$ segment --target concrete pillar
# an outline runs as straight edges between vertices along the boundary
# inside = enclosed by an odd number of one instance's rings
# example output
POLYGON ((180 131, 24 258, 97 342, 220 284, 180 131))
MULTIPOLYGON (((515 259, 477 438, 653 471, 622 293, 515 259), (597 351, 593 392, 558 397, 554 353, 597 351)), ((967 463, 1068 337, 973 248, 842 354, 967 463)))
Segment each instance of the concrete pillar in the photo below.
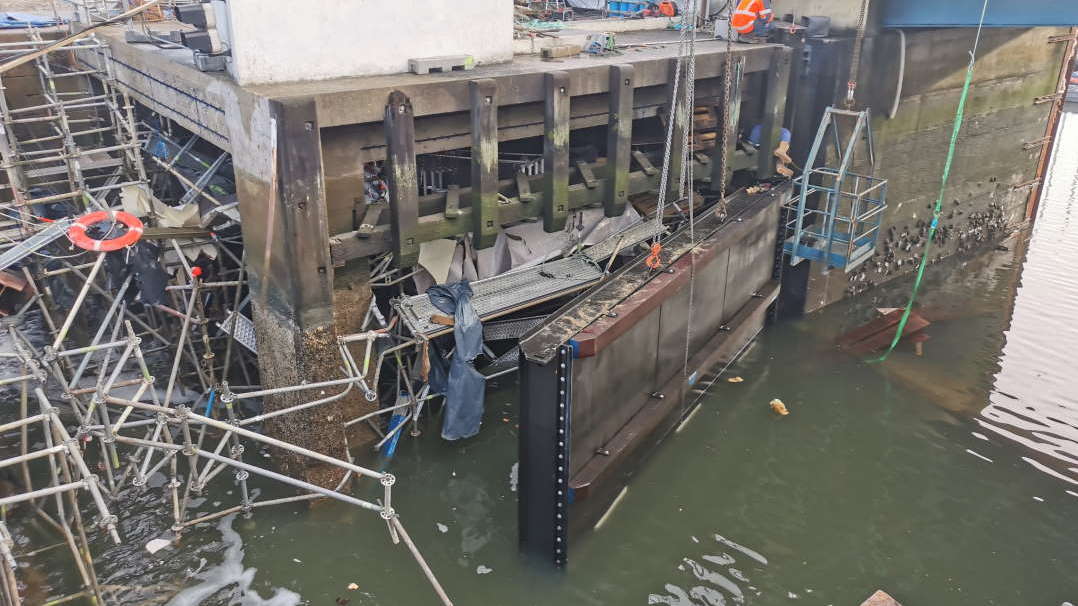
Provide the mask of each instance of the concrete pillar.
POLYGON ((745 60, 743 55, 727 55, 723 60, 732 62, 730 74, 729 100, 725 107, 721 107, 720 122, 717 127, 715 145, 711 159, 711 184, 710 189, 715 192, 721 192, 725 187, 724 178, 728 181, 731 177, 733 171, 726 166, 733 159, 738 140, 738 129, 742 98, 742 78, 745 60), (724 126, 728 127, 726 152, 724 156, 722 142, 722 130, 724 126))
POLYGON ((543 213, 544 231, 555 232, 564 229, 568 217, 570 109, 569 76, 568 72, 548 72, 545 76, 545 117, 543 199, 543 213))
MULTIPOLYGON (((320 135, 316 105, 311 97, 283 101, 256 99, 243 115, 247 120, 231 125, 237 185, 257 331, 261 382, 265 389, 342 377, 334 321, 334 272, 330 257, 320 135)), ((263 428, 268 435, 337 457, 345 457, 344 411, 340 401, 270 419, 263 428)), ((334 486, 343 475, 341 471, 286 452, 274 452, 275 461, 286 474, 323 486, 334 486)), ((333 394, 327 389, 327 393, 299 392, 266 397, 263 404, 267 413, 333 394)))
POLYGON ((764 179, 774 176, 775 160, 773 152, 779 141, 780 133, 784 120, 791 65, 791 50, 787 47, 775 47, 770 70, 765 73, 765 84, 761 134, 758 158, 757 178, 764 179))
POLYGON ((633 114, 633 99, 635 90, 633 84, 634 69, 632 65, 611 65, 609 75, 609 92, 608 129, 607 145, 608 187, 604 201, 605 217, 619 217, 624 213, 628 200, 633 114))
POLYGON ((414 111, 410 99, 401 91, 393 91, 389 96, 385 111, 384 126, 387 145, 386 174, 388 182, 392 232, 394 241, 394 266, 404 268, 417 264, 419 253, 418 224, 419 210, 415 142, 414 111))
MULTIPOLYGON (((686 92, 687 74, 683 67, 675 90, 674 84, 676 71, 678 67, 678 58, 669 60, 669 73, 667 85, 669 102, 666 107, 667 120, 673 120, 673 130, 670 150, 668 183, 667 188, 667 202, 678 202, 678 198, 684 163, 684 159, 681 151, 683 142, 690 118, 694 110, 694 101, 679 106, 679 101, 684 99, 686 92)), ((664 129, 664 142, 666 133, 664 129)))
POLYGON ((499 201, 498 190, 497 87, 494 79, 482 79, 470 82, 472 145, 471 181, 472 197, 471 210, 473 243, 477 249, 487 248, 495 243, 500 227, 498 212, 499 201))

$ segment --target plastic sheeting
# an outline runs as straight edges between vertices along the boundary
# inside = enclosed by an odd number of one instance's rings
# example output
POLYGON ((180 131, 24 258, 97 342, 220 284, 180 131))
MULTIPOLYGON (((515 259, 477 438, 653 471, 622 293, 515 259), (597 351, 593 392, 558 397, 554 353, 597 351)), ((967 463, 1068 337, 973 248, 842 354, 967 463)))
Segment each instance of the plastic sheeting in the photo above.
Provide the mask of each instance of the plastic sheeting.
POLYGON ((566 0, 566 4, 575 9, 582 9, 601 10, 606 8, 606 0, 566 0))
POLYGON ((0 29, 22 29, 32 27, 36 28, 56 26, 63 22, 52 17, 25 13, 13 12, 0 12, 0 29))
POLYGON ((479 432, 484 409, 485 377, 474 368, 474 360, 482 352, 483 330, 477 313, 471 303, 472 291, 468 281, 463 280, 452 284, 432 286, 427 292, 432 304, 444 313, 453 315, 455 348, 446 373, 444 357, 432 355, 430 382, 432 393, 445 395, 446 400, 442 432, 442 439, 454 440, 472 437, 479 432))
POLYGON ((621 217, 605 218, 603 209, 585 209, 572 215, 564 230, 552 233, 546 233, 541 222, 522 223, 505 229, 500 233, 494 245, 486 255, 479 255, 478 272, 481 279, 501 274, 514 269, 533 266, 567 254, 578 246, 590 246, 640 221, 640 214, 629 204, 621 217))

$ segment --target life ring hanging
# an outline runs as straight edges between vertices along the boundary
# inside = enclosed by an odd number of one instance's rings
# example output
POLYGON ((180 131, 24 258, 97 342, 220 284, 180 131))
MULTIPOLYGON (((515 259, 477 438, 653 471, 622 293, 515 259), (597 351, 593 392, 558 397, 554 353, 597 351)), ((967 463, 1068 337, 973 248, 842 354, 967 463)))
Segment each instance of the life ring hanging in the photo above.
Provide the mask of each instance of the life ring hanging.
POLYGON ((136 216, 120 211, 96 211, 78 218, 68 231, 68 237, 74 245, 89 251, 106 252, 116 251, 134 244, 141 238, 144 228, 143 224, 136 216), (108 220, 121 223, 127 227, 127 232, 116 238, 105 240, 100 240, 89 237, 86 232, 91 226, 108 220))

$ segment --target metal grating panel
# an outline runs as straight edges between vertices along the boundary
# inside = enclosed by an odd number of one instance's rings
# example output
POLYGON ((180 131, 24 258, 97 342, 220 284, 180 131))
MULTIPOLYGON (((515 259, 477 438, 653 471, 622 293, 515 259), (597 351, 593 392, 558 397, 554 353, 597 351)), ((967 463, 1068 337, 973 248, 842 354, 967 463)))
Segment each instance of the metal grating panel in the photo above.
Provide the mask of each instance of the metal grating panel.
MULTIPOLYGON (((576 291, 601 279, 604 273, 599 266, 585 256, 574 256, 511 272, 471 283, 473 294, 472 303, 481 320, 507 313, 515 309, 576 291)), ((424 294, 403 299, 396 304, 401 317, 413 334, 431 334, 448 331, 447 327, 430 322, 431 315, 444 315, 430 301, 428 295, 424 294)))
POLYGON ((648 220, 632 226, 608 237, 585 250, 583 254, 597 262, 608 258, 620 250, 622 252, 628 251, 638 243, 651 238, 660 233, 666 234, 668 229, 659 225, 653 220, 648 220))
POLYGON ((233 322, 235 331, 235 340, 257 356, 257 346, 253 322, 245 316, 233 311, 228 315, 223 323, 217 323, 218 327, 227 334, 232 334, 233 322))
POLYGON ((518 369, 519 364, 520 352, 520 348, 515 346, 494 360, 480 371, 488 379, 493 378, 507 374, 518 369))
POLYGON ((548 316, 536 316, 532 317, 485 323, 483 327, 484 336, 484 340, 488 341, 509 340, 518 339, 528 331, 541 323, 548 316))
POLYGON ((55 221, 44 229, 16 245, 0 256, 0 270, 4 270, 17 263, 31 254, 65 235, 68 229, 75 219, 71 218, 67 218, 55 221))

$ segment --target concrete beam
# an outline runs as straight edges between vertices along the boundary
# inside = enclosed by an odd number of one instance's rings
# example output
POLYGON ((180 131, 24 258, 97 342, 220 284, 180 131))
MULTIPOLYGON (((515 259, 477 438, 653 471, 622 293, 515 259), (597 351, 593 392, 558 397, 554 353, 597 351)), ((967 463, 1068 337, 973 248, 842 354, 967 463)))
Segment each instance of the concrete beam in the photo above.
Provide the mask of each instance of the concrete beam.
POLYGON ((765 76, 765 88, 761 135, 758 156, 757 177, 761 179, 769 178, 774 175, 775 159, 773 152, 779 142, 784 120, 791 65, 791 49, 784 47, 774 47, 772 58, 772 66, 765 76))
MULTIPOLYGON (((249 87, 250 92, 278 99, 313 96, 316 100, 322 125, 326 127, 376 122, 381 119, 382 100, 396 89, 412 99, 416 117, 470 111, 469 82, 477 78, 492 78, 499 81, 501 106, 543 102, 545 97, 544 78, 551 66, 539 58, 518 56, 509 64, 476 67, 475 71, 445 74, 418 75, 410 74, 336 79, 331 81, 292 83, 249 87)), ((558 66, 569 75, 569 87, 574 96, 598 95, 609 92, 609 65, 633 63, 637 88, 667 85, 669 59, 677 56, 676 37, 670 44, 642 48, 636 53, 589 58, 587 62, 565 63, 558 66)), ((697 79, 719 78, 726 42, 707 40, 697 42, 697 79)), ((746 55, 746 72, 764 71, 770 68, 770 55, 774 45, 739 45, 734 45, 733 53, 746 55)))

